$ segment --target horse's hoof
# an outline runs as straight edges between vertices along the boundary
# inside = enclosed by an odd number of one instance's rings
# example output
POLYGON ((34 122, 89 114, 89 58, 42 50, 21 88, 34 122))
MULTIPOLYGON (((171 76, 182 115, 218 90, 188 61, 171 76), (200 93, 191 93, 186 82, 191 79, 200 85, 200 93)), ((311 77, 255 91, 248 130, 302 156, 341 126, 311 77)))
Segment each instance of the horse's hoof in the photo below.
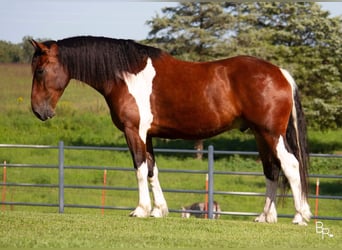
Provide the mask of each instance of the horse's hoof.
POLYGON ((135 210, 131 212, 129 216, 134 217, 149 217, 150 213, 150 209, 144 209, 143 207, 139 206, 135 209, 135 210))
POLYGON ((293 224, 296 224, 302 226, 307 226, 307 223, 306 223, 304 218, 303 217, 300 213, 297 213, 292 221, 293 224))
POLYGON ((159 207, 154 207, 151 213, 151 217, 162 218, 160 217, 165 217, 167 216, 169 212, 167 207, 165 206, 157 206, 159 207))
POLYGON ((259 216, 254 219, 254 222, 265 223, 266 221, 266 217, 264 213, 261 213, 259 216))
POLYGON ((277 213, 275 209, 274 210, 274 206, 272 210, 272 208, 266 213, 264 212, 259 215, 254 221, 257 222, 266 223, 264 222, 271 223, 277 223, 277 213))

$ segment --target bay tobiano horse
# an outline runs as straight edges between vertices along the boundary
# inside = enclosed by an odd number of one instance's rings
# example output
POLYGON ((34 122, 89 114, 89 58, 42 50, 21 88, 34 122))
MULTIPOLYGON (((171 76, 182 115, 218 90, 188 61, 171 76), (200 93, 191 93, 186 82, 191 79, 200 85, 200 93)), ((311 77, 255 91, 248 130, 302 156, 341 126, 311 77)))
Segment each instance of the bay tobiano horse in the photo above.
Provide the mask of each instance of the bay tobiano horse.
POLYGON ((133 41, 100 37, 81 36, 55 41, 38 42, 31 40, 35 50, 32 61, 33 77, 31 99, 32 110, 37 117, 44 121, 54 116, 57 103, 71 79, 79 80, 89 85, 103 95, 109 107, 113 123, 124 133, 133 161, 138 184, 139 200, 136 209, 129 214, 138 217, 162 217, 168 215, 168 207, 158 179, 158 170, 155 160, 152 143, 152 137, 190 139, 195 140, 208 138, 233 128, 237 128, 243 131, 249 128, 255 136, 266 179, 266 198, 263 211, 254 221, 273 223, 277 221, 276 200, 276 191, 280 172, 283 172, 292 191, 295 210, 294 223, 304 225, 311 215, 308 203, 308 156, 306 140, 306 126, 295 82, 288 72, 266 61, 248 56, 241 56, 209 62, 187 62, 179 60, 160 49, 140 44, 133 41), (153 209, 149 194, 149 183, 153 194, 153 209))

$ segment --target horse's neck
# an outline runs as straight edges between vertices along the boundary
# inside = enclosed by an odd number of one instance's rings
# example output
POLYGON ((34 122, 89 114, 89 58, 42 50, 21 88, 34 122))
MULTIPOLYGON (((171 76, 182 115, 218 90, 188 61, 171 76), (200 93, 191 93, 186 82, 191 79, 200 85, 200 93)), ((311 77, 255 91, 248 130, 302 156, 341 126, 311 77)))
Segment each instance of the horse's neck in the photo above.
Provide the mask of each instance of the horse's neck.
POLYGON ((69 79, 74 79, 78 81, 80 81, 88 85, 96 90, 102 94, 105 94, 106 89, 109 81, 113 81, 114 83, 115 79, 114 78, 111 80, 107 80, 111 78, 102 73, 99 73, 99 70, 95 67, 90 65, 94 63, 95 62, 87 61, 90 59, 85 58, 82 63, 79 61, 83 61, 80 58, 69 56, 66 61, 64 65, 64 66, 67 70, 69 75, 69 79))
POLYGON ((87 78, 81 75, 76 75, 71 71, 69 71, 69 78, 74 80, 79 81, 87 85, 95 90, 105 97, 107 95, 105 94, 109 92, 109 88, 111 90, 113 86, 112 87, 110 83, 100 83, 102 84, 96 83, 90 79, 85 79, 87 78))

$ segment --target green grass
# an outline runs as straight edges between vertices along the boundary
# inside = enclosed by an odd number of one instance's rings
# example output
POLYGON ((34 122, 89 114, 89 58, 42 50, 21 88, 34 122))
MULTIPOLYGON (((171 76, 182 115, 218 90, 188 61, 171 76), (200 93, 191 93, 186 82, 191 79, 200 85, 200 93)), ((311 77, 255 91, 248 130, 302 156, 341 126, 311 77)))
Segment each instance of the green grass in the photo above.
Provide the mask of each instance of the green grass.
POLYGON ((321 235, 316 233, 314 223, 306 227, 297 226, 282 220, 276 224, 261 224, 248 221, 216 220, 184 219, 171 217, 162 219, 148 218, 143 219, 133 218, 118 214, 114 215, 64 214, 17 212, 2 212, 0 223, 1 232, 0 237, 0 247, 38 248, 95 248, 133 248, 137 247, 160 248, 219 248, 223 247, 228 248, 246 247, 251 248, 331 248, 342 248, 342 222, 324 221, 324 227, 328 228, 335 237, 322 239, 321 235))

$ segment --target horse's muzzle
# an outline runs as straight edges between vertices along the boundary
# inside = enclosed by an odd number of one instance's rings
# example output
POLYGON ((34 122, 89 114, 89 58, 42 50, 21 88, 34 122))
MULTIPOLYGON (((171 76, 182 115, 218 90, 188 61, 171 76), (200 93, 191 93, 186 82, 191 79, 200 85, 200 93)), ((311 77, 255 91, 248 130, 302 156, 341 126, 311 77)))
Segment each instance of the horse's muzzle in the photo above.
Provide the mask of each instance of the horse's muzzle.
POLYGON ((36 117, 43 121, 47 121, 45 120, 52 118, 54 115, 55 117, 55 112, 53 110, 49 109, 44 109, 36 108, 32 107, 32 110, 36 117))

